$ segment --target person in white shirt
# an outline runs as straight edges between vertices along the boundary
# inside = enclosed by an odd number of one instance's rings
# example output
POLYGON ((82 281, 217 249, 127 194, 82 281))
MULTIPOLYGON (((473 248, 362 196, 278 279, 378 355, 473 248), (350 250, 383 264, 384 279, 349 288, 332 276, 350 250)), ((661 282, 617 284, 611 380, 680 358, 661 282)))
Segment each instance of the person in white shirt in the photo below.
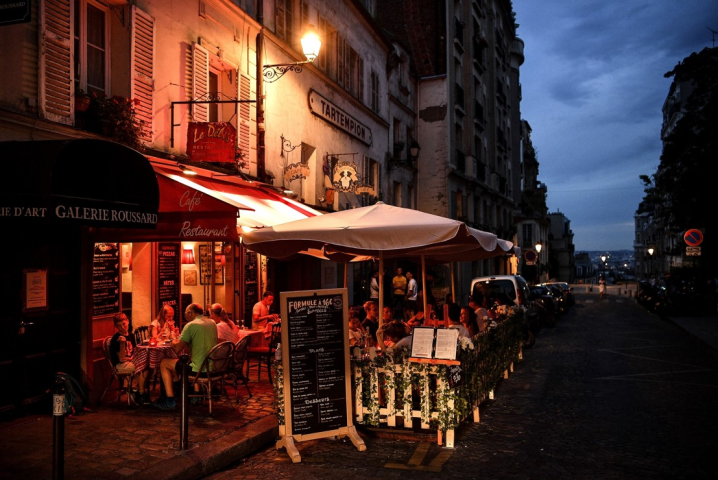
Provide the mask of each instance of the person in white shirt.
POLYGON ((417 311, 418 287, 418 283, 414 277, 412 272, 406 271, 407 285, 406 304, 405 313, 407 317, 412 317, 417 311))
POLYGON ((274 300, 274 294, 270 291, 265 291, 262 297, 262 300, 256 303, 253 308, 252 329, 255 330, 264 330, 268 322, 276 322, 280 317, 276 314, 270 314, 270 308, 274 300))
POLYGON ((218 342, 229 341, 236 344, 239 339, 239 328, 229 317, 221 304, 215 303, 210 307, 210 316, 217 324, 218 342))

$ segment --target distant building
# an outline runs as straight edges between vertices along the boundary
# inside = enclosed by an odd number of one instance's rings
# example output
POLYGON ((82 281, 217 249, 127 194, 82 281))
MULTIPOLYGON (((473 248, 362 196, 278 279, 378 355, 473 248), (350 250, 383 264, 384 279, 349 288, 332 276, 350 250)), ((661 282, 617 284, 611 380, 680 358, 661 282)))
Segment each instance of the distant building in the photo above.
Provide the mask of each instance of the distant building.
POLYGON ((573 233, 570 227, 570 220, 561 212, 548 213, 548 217, 550 224, 549 247, 550 256, 549 261, 551 266, 550 273, 551 277, 555 278, 559 281, 573 283, 575 276, 575 260, 574 256, 575 248, 573 242, 573 233))

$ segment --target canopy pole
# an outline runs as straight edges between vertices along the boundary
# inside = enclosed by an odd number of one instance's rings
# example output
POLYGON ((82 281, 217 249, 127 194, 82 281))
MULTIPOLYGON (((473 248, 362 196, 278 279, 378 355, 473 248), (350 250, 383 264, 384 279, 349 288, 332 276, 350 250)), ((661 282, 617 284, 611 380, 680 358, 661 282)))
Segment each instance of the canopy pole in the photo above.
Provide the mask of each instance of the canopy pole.
POLYGON ((424 312, 424 321, 426 321, 428 312, 427 307, 427 299, 428 297, 426 289, 426 277, 425 256, 421 255, 422 279, 422 290, 423 294, 422 297, 424 312))
POLYGON ((454 262, 450 262, 451 282, 452 299, 452 303, 456 303, 458 304, 456 297, 456 290, 454 268, 454 262))
POLYGON ((384 267, 383 252, 380 252, 379 265, 379 297, 378 314, 379 318, 378 319, 380 328, 383 324, 383 314, 384 292, 383 293, 384 285, 384 267))
POLYGON ((345 261, 344 266, 344 286, 345 290, 347 288, 348 278, 348 267, 349 263, 345 261))

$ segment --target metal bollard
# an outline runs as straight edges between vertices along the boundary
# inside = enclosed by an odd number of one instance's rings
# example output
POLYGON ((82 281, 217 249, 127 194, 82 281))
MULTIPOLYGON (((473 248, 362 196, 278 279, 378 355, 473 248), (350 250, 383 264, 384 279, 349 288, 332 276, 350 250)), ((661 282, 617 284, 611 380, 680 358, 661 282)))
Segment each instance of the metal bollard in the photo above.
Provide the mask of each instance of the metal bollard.
POLYGON ((53 449, 52 466, 53 472, 52 476, 53 480, 59 480, 64 479, 64 453, 65 449, 64 440, 65 400, 64 383, 62 378, 58 376, 55 380, 55 384, 53 390, 53 449))
POLYGON ((180 405, 180 450, 188 450, 188 410, 187 406, 188 402, 188 364, 189 356, 185 354, 180 356, 178 361, 180 366, 180 380, 181 384, 180 405))

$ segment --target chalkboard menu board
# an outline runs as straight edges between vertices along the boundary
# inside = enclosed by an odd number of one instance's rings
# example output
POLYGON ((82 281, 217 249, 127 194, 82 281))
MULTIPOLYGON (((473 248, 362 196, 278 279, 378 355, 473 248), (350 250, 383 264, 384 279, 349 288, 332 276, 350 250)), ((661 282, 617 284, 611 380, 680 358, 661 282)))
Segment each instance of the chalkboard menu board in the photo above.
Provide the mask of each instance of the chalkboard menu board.
POLYGON ((97 243, 94 245, 93 266, 93 316, 98 316, 118 313, 120 310, 119 298, 120 300, 120 268, 119 243, 97 243))
POLYGON ((277 448, 285 448, 294 463, 301 461, 301 457, 293 442, 335 436, 347 436, 361 452, 367 449, 352 423, 351 409, 351 380, 349 360, 347 289, 328 289, 314 291, 284 292, 280 294, 280 301, 282 320, 282 341, 281 346, 282 360, 285 424, 279 427, 280 438, 277 442, 277 448))
POLYGON ((287 348, 282 350, 288 354, 289 369, 285 371, 285 377, 289 378, 291 405, 291 430, 294 435, 320 432, 347 426, 347 348, 344 341, 348 337, 345 318, 347 314, 346 297, 342 297, 342 290, 328 294, 324 291, 303 292, 307 295, 293 296, 286 298, 282 294, 282 307, 286 309, 286 334, 287 348))
POLYGON ((180 271, 181 267, 180 260, 180 243, 158 243, 158 292, 157 299, 160 307, 167 305, 171 306, 174 311, 174 319, 175 325, 180 325, 179 320, 180 310, 179 306, 180 294, 180 271))

